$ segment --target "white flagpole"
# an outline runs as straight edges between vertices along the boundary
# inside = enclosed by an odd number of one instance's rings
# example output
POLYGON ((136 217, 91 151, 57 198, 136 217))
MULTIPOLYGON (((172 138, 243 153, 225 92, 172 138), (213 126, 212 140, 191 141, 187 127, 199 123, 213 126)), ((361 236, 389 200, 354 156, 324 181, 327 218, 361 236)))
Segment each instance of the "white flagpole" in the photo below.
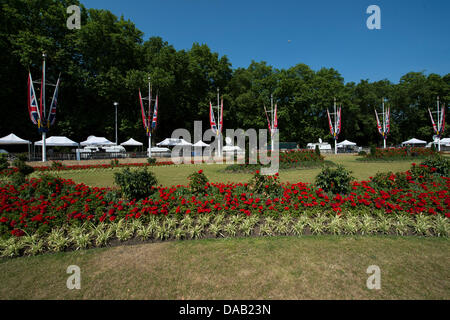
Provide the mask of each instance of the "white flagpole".
POLYGON ((151 99, 152 101, 151 92, 151 78, 150 76, 148 77, 149 83, 149 111, 147 123, 148 128, 149 132, 148 140, 149 148, 148 153, 148 157, 150 158, 152 157, 151 148, 151 134, 152 136, 151 129, 151 121, 150 123, 151 115, 151 99))
MULTIPOLYGON (((42 88, 42 97, 43 101, 41 102, 43 106, 42 114, 40 115, 41 117, 41 127, 46 124, 45 121, 45 111, 46 107, 45 102, 45 76, 46 58, 46 54, 44 51, 43 56, 43 67, 42 88)), ((46 162, 47 161, 46 152, 46 136, 45 127, 42 133, 42 162, 46 162)))
POLYGON ((275 135, 274 129, 275 131, 274 122, 274 117, 273 100, 273 93, 271 96, 271 130, 271 151, 274 152, 274 133, 275 135))
POLYGON ((336 98, 334 98, 334 123, 335 121, 334 126, 334 130, 335 138, 334 136, 335 142, 335 153, 337 156, 337 137, 336 133, 337 129, 337 117, 336 102, 336 98))
POLYGON ((383 97, 382 100, 382 104, 383 120, 383 137, 384 145, 384 149, 386 149, 386 120, 385 105, 385 101, 383 97))
POLYGON ((442 134, 440 130, 441 130, 441 115, 439 109, 439 95, 437 98, 437 109, 438 131, 439 131, 438 138, 438 150, 440 153, 441 149, 441 134, 442 134))
POLYGON ((221 140, 221 129, 222 131, 221 124, 221 114, 220 95, 220 90, 221 89, 217 88, 217 97, 218 105, 217 103, 218 109, 218 117, 217 121, 218 139, 218 147, 219 157, 223 158, 222 157, 221 140))

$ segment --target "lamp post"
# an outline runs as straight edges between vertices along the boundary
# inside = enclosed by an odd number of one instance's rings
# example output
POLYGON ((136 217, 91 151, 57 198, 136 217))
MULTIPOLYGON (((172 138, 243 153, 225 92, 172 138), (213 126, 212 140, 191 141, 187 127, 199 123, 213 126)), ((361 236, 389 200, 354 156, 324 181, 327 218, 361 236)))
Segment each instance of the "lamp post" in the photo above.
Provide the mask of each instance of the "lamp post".
POLYGON ((115 110, 115 135, 116 147, 118 144, 118 138, 117 121, 117 108, 119 104, 118 102, 114 102, 115 110))

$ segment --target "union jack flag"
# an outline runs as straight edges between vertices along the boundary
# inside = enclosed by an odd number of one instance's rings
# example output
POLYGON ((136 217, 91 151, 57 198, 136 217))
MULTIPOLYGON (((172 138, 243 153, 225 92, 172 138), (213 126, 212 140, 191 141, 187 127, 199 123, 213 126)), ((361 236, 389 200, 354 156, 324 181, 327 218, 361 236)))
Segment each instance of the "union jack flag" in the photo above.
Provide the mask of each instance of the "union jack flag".
POLYGON ((157 125, 157 121, 158 107, 158 95, 156 98, 156 102, 154 108, 153 117, 151 126, 152 130, 155 130, 157 125))
POLYGON ((217 124, 214 115, 213 108, 211 102, 210 103, 210 125, 213 132, 218 135, 219 133, 217 128, 217 124))
POLYGON ((37 99, 36 96, 33 84, 31 73, 29 73, 28 84, 28 107, 30 118, 33 124, 37 125, 40 121, 40 116, 37 99))
POLYGON ((52 101, 50 108, 50 111, 48 119, 48 126, 53 126, 56 120, 56 113, 58 96, 58 92, 60 83, 60 79, 58 79, 54 93, 52 101))

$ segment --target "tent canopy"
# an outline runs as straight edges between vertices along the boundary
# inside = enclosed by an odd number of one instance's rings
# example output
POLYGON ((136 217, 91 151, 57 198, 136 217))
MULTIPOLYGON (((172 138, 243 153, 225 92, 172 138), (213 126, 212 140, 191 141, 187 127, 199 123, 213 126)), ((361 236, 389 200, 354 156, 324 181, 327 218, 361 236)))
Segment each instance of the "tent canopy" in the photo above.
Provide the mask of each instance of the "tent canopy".
POLYGON ((425 145, 428 143, 425 141, 414 138, 412 139, 411 139, 402 143, 402 145, 425 145))
POLYGON ((81 146, 97 145, 100 146, 108 146, 115 145, 115 143, 113 143, 107 139, 103 137, 89 136, 87 140, 81 143, 81 146))
POLYGON ((183 139, 178 139, 168 138, 163 141, 157 144, 158 147, 166 147, 183 146, 192 146, 192 144, 188 142, 183 139))
POLYGON ((0 145, 18 145, 29 144, 32 142, 19 138, 19 137, 12 133, 11 134, 0 139, 0 145))
POLYGON ((349 140, 345 140, 337 144, 338 148, 339 147, 356 146, 357 144, 353 142, 347 141, 349 140))
POLYGON ((123 143, 121 143, 121 146, 143 146, 143 143, 137 141, 132 138, 127 141, 123 143))
MULTIPOLYGON (((78 143, 75 142, 71 140, 66 137, 60 136, 54 136, 46 139, 46 146, 53 147, 57 147, 55 146, 62 147, 78 147, 78 143)), ((42 141, 37 141, 36 143, 35 141, 35 146, 42 146, 42 141)))
POLYGON ((200 140, 201 141, 199 141, 192 146, 196 147, 209 147, 209 145, 204 142, 200 140))

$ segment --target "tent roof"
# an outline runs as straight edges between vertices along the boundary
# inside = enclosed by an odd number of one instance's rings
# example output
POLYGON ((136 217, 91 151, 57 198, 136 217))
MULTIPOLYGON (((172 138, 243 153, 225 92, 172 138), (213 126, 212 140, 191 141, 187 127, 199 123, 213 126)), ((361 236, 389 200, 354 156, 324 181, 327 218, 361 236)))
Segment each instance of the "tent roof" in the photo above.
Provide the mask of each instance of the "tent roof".
POLYGON ((200 140, 201 141, 199 141, 192 146, 196 147, 209 147, 209 145, 204 142, 200 140))
POLYGON ((132 138, 127 141, 123 143, 120 144, 123 146, 143 146, 143 143, 137 141, 132 138))
POLYGON ((17 145, 26 144, 30 144, 30 141, 22 139, 15 135, 16 134, 11 133, 11 134, 0 139, 0 145, 17 145))
POLYGON ((349 140, 345 140, 337 144, 338 147, 343 146, 341 147, 346 146, 356 146, 357 144, 353 142, 347 141, 349 140))
POLYGON ((83 142, 79 143, 82 145, 80 146, 98 145, 102 146, 103 145, 116 145, 104 137, 89 136, 87 140, 83 142))
POLYGON ((161 146, 165 147, 182 146, 192 146, 192 144, 188 142, 183 139, 178 139, 168 138, 163 141, 157 144, 157 146, 161 147, 161 146))
MULTIPOLYGON (((46 145, 51 147, 52 146, 58 146, 65 147, 74 146, 78 146, 78 143, 75 142, 71 140, 66 137, 60 136, 54 136, 46 139, 46 145)), ((35 146, 42 146, 42 141, 37 141, 36 143, 35 141, 35 146)))
POLYGON ((402 145, 418 144, 425 144, 428 142, 414 138, 412 139, 411 139, 402 143, 402 145))

